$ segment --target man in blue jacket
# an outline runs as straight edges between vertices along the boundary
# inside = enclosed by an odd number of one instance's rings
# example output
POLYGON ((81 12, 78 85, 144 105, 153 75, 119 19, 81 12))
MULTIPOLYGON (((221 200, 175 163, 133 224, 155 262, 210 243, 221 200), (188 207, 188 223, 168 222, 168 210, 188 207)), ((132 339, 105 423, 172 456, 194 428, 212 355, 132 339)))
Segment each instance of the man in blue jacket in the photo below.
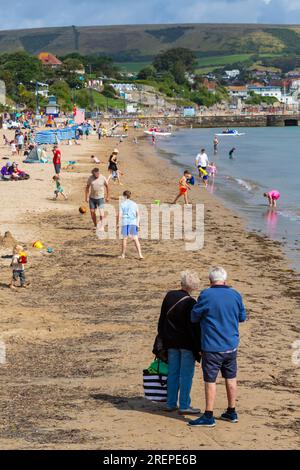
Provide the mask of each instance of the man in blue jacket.
POLYGON ((215 427, 215 419, 213 415, 214 404, 216 395, 216 380, 220 370, 225 379, 228 402, 228 409, 221 415, 221 419, 234 423, 238 423, 238 416, 235 408, 236 404, 237 386, 237 351, 239 343, 239 323, 246 320, 246 312, 243 303, 242 297, 238 292, 226 285, 227 275, 226 271, 221 267, 215 267, 210 271, 209 276, 211 287, 201 292, 197 302, 193 308, 191 315, 192 324, 200 322, 201 330, 202 367, 205 385, 206 407, 205 413, 199 418, 188 423, 190 426, 215 427))

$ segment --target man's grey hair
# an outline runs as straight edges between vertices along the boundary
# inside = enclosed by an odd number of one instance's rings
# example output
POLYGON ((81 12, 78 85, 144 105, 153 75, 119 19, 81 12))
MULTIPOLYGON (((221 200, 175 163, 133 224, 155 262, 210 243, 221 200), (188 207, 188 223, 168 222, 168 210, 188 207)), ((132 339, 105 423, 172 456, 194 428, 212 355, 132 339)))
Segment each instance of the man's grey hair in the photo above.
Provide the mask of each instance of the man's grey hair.
POLYGON ((211 282, 212 283, 221 282, 225 282, 227 279, 227 274, 226 270, 222 267, 215 267, 211 269, 209 273, 209 279, 211 282))
POLYGON ((191 290, 195 290, 199 288, 200 284, 199 278, 197 273, 192 271, 183 271, 185 272, 181 272, 181 287, 184 289, 191 290))

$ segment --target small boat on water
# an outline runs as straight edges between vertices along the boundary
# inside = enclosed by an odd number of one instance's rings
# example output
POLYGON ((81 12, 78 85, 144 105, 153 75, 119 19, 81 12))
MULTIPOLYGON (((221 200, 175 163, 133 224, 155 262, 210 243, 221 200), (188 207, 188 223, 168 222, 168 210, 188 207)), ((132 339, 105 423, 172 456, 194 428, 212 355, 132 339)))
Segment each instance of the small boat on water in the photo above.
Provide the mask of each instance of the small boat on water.
POLYGON ((235 129, 228 129, 226 130, 221 133, 215 134, 218 136, 242 136, 246 134, 244 133, 240 133, 235 129))
POLYGON ((173 134, 170 132, 168 132, 164 130, 155 128, 151 128, 148 130, 144 131, 145 134, 153 136, 170 136, 173 134))

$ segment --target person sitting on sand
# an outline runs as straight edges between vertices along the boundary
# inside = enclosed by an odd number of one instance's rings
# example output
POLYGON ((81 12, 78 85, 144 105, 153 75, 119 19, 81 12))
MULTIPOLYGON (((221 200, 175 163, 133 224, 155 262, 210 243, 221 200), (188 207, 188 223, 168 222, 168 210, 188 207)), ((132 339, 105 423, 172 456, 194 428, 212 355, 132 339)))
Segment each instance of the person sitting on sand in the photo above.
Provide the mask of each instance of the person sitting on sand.
POLYGON ((220 370, 225 381, 228 403, 228 409, 221 415, 221 419, 233 423, 238 423, 238 416, 236 410, 237 380, 237 353, 239 342, 239 323, 246 321, 247 317, 242 297, 237 291, 226 285, 227 273, 223 267, 215 267, 209 273, 210 287, 201 292, 197 302, 193 308, 191 318, 192 323, 200 323, 201 331, 201 341, 199 341, 199 350, 201 350, 203 375, 205 384, 205 390, 206 406, 204 414, 199 418, 188 423, 192 427, 214 427, 216 423, 213 415, 216 392, 216 381, 220 370))
POLYGON ((2 167, 1 172, 1 176, 3 180, 11 180, 12 168, 12 164, 11 162, 7 162, 5 166, 2 167))
POLYGON ((16 162, 14 162, 11 167, 10 172, 11 170, 11 179, 14 180, 25 180, 30 178, 28 174, 18 168, 18 163, 16 162))
POLYGON ((267 198, 268 198, 270 208, 271 207, 272 207, 276 208, 277 204, 277 200, 279 200, 281 196, 279 191, 275 190, 270 190, 272 191, 266 192, 262 195, 267 198))
POLYGON ((185 170, 183 175, 179 182, 179 193, 173 202, 173 204, 175 204, 179 198, 183 196, 185 204, 188 204, 188 190, 191 190, 191 186, 188 184, 188 180, 192 178, 192 177, 191 173, 187 170, 185 170))
POLYGON ((93 155, 91 157, 92 162, 98 164, 100 164, 101 163, 99 159, 93 155))
POLYGON ((57 200, 60 193, 63 196, 64 200, 67 200, 67 196, 65 195, 63 187, 61 186, 60 177, 59 175, 55 175, 54 177, 53 175, 53 180, 56 184, 55 190, 54 191, 54 195, 55 193, 54 199, 57 200))
POLYGON ((199 279, 197 274, 192 272, 187 271, 181 273, 181 288, 178 290, 173 290, 168 292, 163 301, 161 308, 161 312, 158 324, 158 334, 161 339, 164 348, 168 354, 167 406, 166 411, 172 412, 178 410, 178 394, 179 396, 179 414, 184 415, 191 415, 200 414, 200 409, 192 408, 190 396, 195 367, 195 361, 200 362, 199 348, 200 326, 191 324, 191 312, 196 302, 191 295, 193 291, 199 288, 199 279))
POLYGON ((10 145, 10 141, 8 139, 4 134, 3 137, 4 145, 10 146, 8 145, 10 145))
POLYGON ((128 239, 128 236, 132 238, 135 244, 138 253, 139 259, 143 259, 140 243, 138 237, 138 233, 140 224, 140 220, 138 206, 135 202, 131 200, 131 192, 127 190, 123 192, 124 201, 120 205, 118 217, 119 224, 122 228, 122 234, 123 238, 122 243, 122 253, 120 258, 124 259, 126 255, 126 251, 128 239))
POLYGON ((85 192, 85 200, 89 205, 91 217, 95 227, 97 227, 97 223, 96 210, 99 209, 100 215, 100 223, 103 223, 104 215, 104 210, 105 201, 108 202, 109 198, 109 189, 107 181, 105 177, 100 172, 99 168, 94 168, 92 171, 92 174, 88 179, 85 192))
POLYGON ((24 266, 27 261, 27 259, 26 255, 23 251, 23 247, 19 245, 16 245, 13 250, 13 254, 11 263, 12 273, 12 278, 11 282, 9 286, 12 289, 16 289, 16 283, 20 278, 20 287, 25 288, 30 284, 26 283, 25 270, 25 266, 24 266))

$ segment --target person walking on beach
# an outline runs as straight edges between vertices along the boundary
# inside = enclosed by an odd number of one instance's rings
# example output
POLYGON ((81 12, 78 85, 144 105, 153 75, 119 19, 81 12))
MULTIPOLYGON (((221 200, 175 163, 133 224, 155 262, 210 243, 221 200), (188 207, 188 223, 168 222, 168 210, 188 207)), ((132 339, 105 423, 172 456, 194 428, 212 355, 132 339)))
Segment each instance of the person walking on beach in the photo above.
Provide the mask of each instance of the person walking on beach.
POLYGON ((97 221, 96 210, 99 209, 100 215, 100 222, 102 225, 104 217, 104 213, 103 209, 105 204, 105 200, 107 203, 109 199, 109 191, 108 184, 106 179, 100 172, 99 168, 94 168, 91 175, 88 179, 85 192, 85 200, 89 205, 91 217, 95 227, 97 227, 97 221))
POLYGON ((17 150, 17 154, 20 155, 20 154, 23 150, 24 144, 24 136, 22 132, 20 132, 20 133, 16 135, 17 150))
POLYGON ((54 145, 52 152, 53 152, 53 162, 54 168, 56 175, 59 175, 61 171, 61 151, 59 150, 57 145, 54 145))
POLYGON ((188 179, 189 181, 192 177, 191 173, 187 170, 185 170, 183 175, 181 179, 179 181, 179 192, 172 204, 175 204, 179 198, 183 196, 184 198, 184 202, 185 204, 189 204, 187 191, 192 189, 191 188, 191 187, 188 183, 188 179))
POLYGON ((279 200, 281 196, 279 191, 275 190, 270 190, 272 191, 266 192, 262 195, 267 198, 268 198, 269 203, 269 207, 274 208, 276 208, 277 204, 277 200, 279 200))
POLYGON ((195 361, 200 362, 199 347, 200 330, 199 325, 196 326, 191 323, 191 312, 196 302, 191 293, 199 287, 199 279, 197 274, 192 272, 187 271, 181 273, 181 289, 169 291, 164 298, 161 308, 161 312, 158 324, 158 334, 162 341, 163 347, 168 353, 168 372, 167 395, 167 406, 166 411, 172 412, 178 410, 178 394, 179 396, 179 414, 194 415, 200 413, 200 409, 193 408, 191 405, 191 398, 190 396, 194 374, 195 366, 195 361))
POLYGON ((201 181, 202 179, 206 187, 207 185, 206 181, 204 178, 205 174, 207 174, 206 170, 208 165, 209 165, 209 160, 207 155, 205 151, 205 149, 201 149, 201 152, 196 157, 195 163, 199 173, 199 177, 201 181))
POLYGON ((221 415, 221 419, 233 423, 238 423, 238 416, 236 410, 237 382, 237 353, 239 342, 239 322, 246 322, 246 312, 241 295, 235 290, 226 285, 227 274, 223 267, 215 267, 209 272, 210 287, 200 293, 198 300, 191 313, 191 323, 200 323, 201 331, 202 368, 205 385, 205 392, 206 404, 205 413, 199 418, 188 423, 190 426, 209 427, 215 427, 215 419, 213 415, 216 392, 216 380, 220 370, 225 381, 228 403, 228 409, 221 415))
POLYGON ((123 185, 122 184, 120 181, 120 173, 118 169, 118 156, 119 150, 116 148, 115 148, 109 158, 109 160, 108 169, 110 174, 107 180, 108 183, 110 180, 111 179, 115 179, 118 181, 119 185, 123 185))
POLYGON ((122 244, 122 252, 120 258, 124 259, 126 255, 126 251, 127 247, 128 237, 132 238, 136 247, 138 253, 139 259, 143 259, 138 234, 140 223, 140 218, 139 213, 138 206, 135 202, 131 200, 131 192, 127 190, 123 192, 124 201, 120 205, 118 217, 118 222, 121 227, 121 232, 123 237, 122 244))

